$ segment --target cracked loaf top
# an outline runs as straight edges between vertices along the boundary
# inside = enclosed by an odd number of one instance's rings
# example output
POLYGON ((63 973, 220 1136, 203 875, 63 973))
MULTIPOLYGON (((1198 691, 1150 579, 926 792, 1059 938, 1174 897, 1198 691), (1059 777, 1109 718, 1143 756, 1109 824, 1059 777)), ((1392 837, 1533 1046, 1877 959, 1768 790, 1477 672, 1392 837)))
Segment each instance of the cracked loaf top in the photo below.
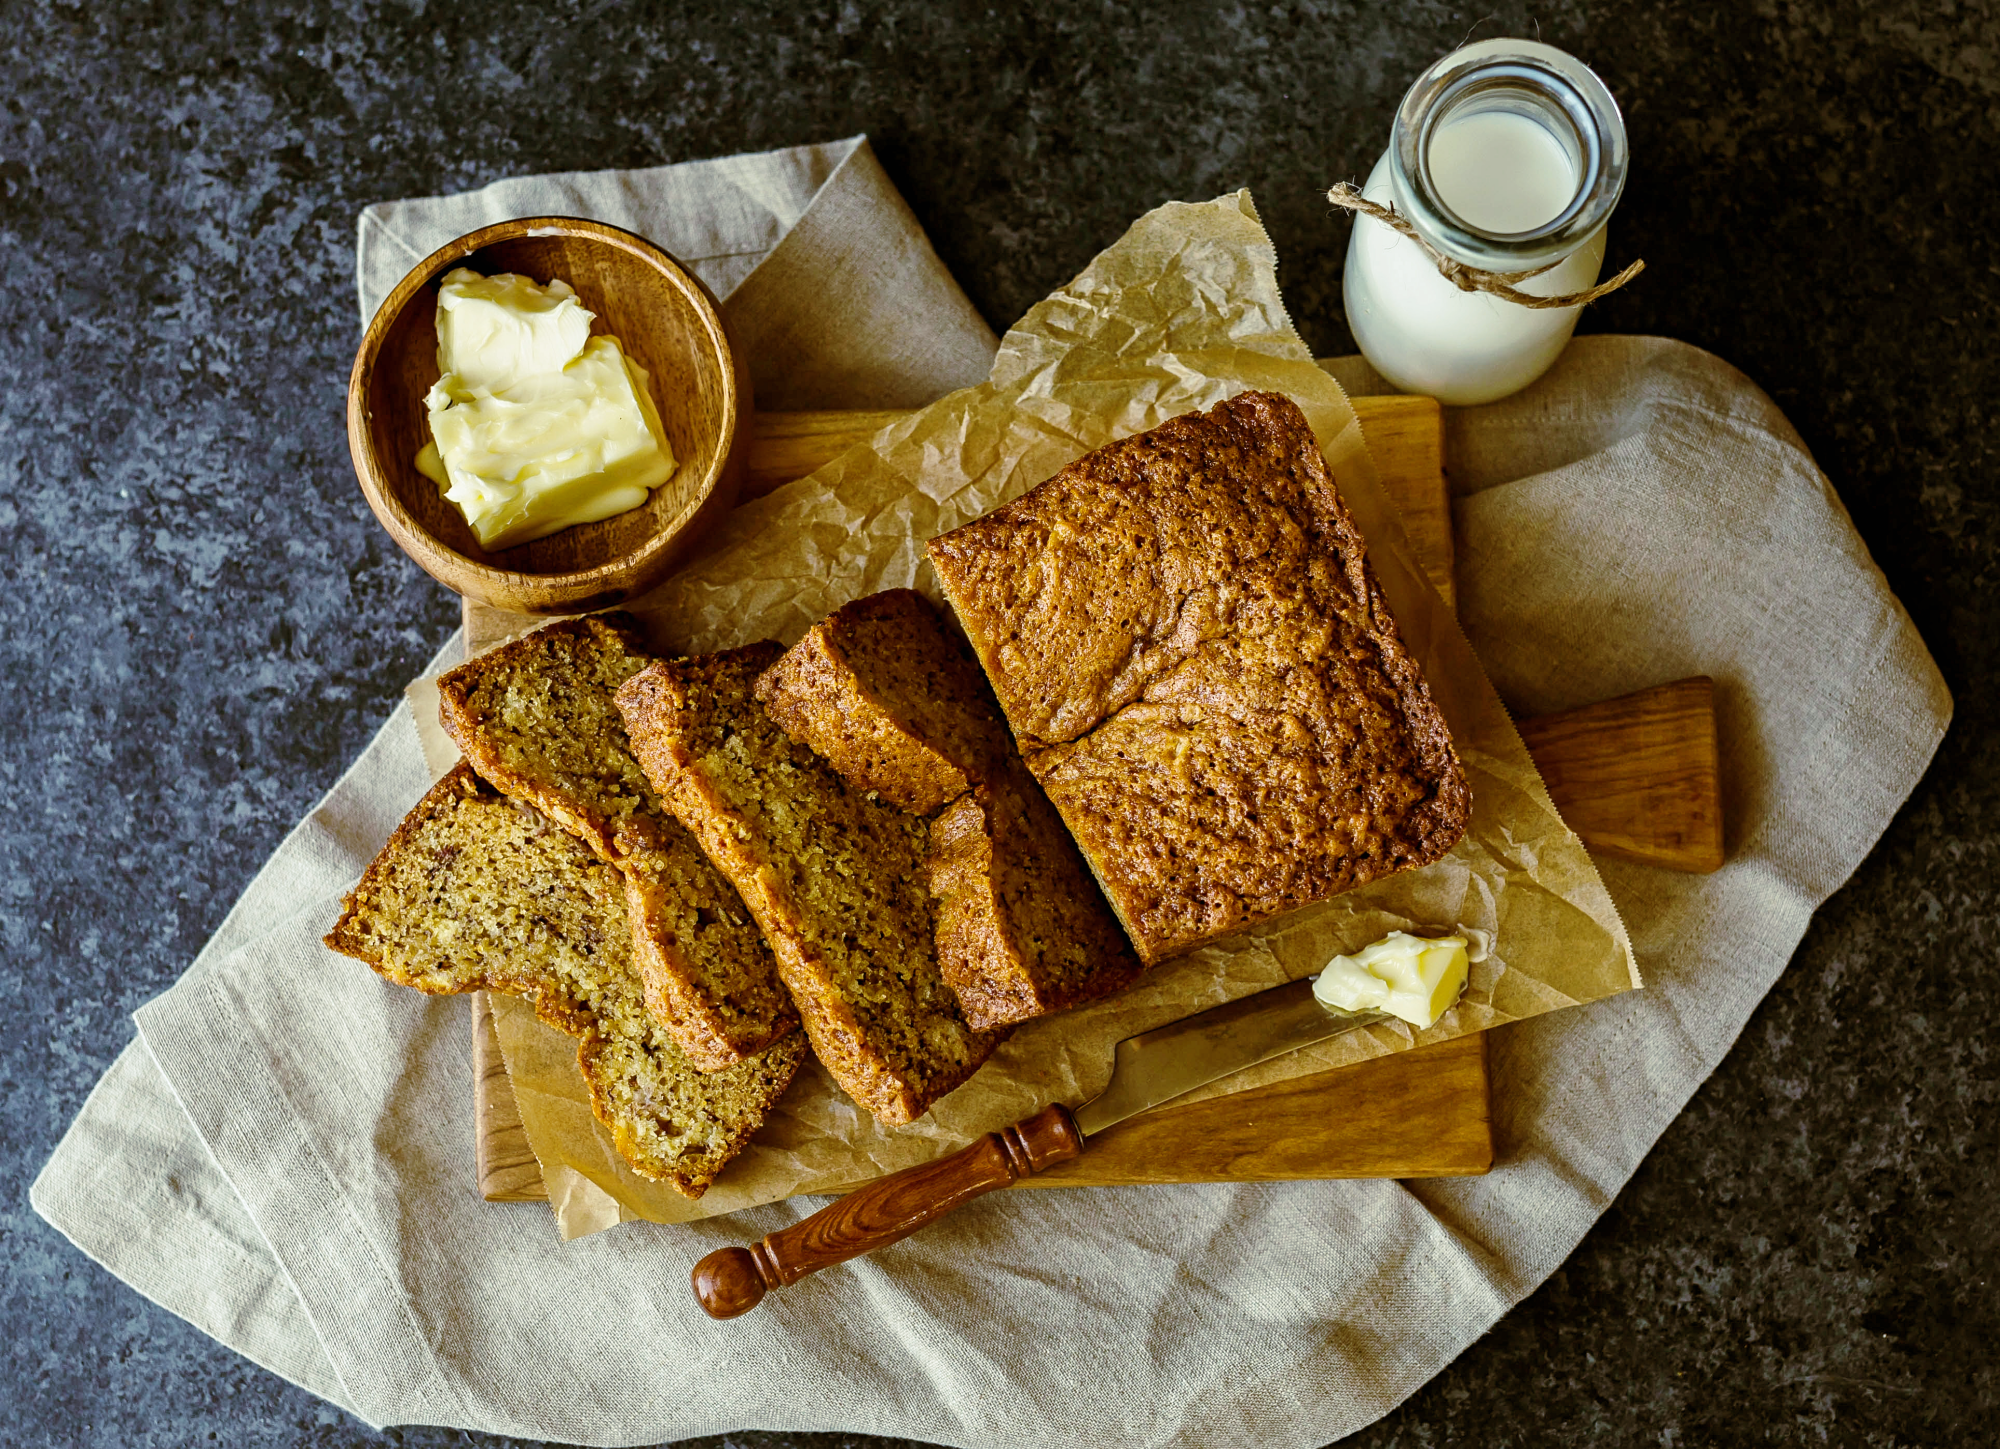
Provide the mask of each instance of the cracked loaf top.
POLYGON ((1470 793, 1445 724, 1399 633, 1303 413, 1286 397, 1254 391, 1090 453, 1015 501, 929 543, 929 556, 1029 761, 1148 964, 1402 869, 1435 862, 1461 838, 1470 813, 1470 793))

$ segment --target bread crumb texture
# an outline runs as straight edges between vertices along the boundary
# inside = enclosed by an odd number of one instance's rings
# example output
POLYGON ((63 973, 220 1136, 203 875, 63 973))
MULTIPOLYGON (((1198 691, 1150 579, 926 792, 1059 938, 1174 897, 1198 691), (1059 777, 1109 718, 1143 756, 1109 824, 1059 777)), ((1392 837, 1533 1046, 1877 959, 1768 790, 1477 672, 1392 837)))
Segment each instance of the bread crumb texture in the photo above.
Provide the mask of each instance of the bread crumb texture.
POLYGON ((1443 720, 1398 633, 1355 528, 1301 411, 1281 395, 1251 392, 1091 453, 1013 502, 930 543, 929 556, 1033 770, 1071 830, 1143 959, 1152 962, 1391 873, 1436 861, 1464 834, 1471 793, 1443 720))
POLYGON ((803 1063, 806 1043, 796 1034, 723 1071, 700 1071, 649 1009, 633 962, 622 875, 532 806, 510 801, 461 764, 435 786, 405 819, 350 894, 327 945, 368 964, 388 979, 436 995, 486 988, 531 999, 541 1019, 579 1039, 578 1058, 596 1116, 635 1171, 697 1198, 753 1135, 803 1063))
POLYGON ((928 877, 937 902, 937 952, 941 969, 970 1025, 981 1029, 1016 1023, 1110 994, 1132 981, 1141 967, 1060 819, 1020 760, 1000 710, 969 651, 928 601, 912 590, 891 590, 854 601, 819 623, 756 681, 756 695, 788 734, 809 745, 851 784, 917 814, 932 816, 928 877))
POLYGON ((609 615, 558 621, 439 677, 442 722, 475 770, 497 789, 550 815, 624 874, 636 960, 651 1007, 700 1067, 719 1070, 754 1055, 796 1028, 797 1016, 778 976, 775 960, 739 896, 665 806, 633 755, 614 701, 614 690, 650 662, 627 616, 609 615))
POLYGON ((736 887, 771 941, 818 1057, 842 1088, 886 1124, 908 1123, 969 1076, 988 1056, 999 1037, 969 1029, 940 971, 935 953, 933 909, 924 874, 926 822, 847 782, 809 747, 789 737, 753 695, 754 681, 782 652, 773 643, 713 655, 654 663, 620 688, 617 699, 639 759, 667 802, 736 887))

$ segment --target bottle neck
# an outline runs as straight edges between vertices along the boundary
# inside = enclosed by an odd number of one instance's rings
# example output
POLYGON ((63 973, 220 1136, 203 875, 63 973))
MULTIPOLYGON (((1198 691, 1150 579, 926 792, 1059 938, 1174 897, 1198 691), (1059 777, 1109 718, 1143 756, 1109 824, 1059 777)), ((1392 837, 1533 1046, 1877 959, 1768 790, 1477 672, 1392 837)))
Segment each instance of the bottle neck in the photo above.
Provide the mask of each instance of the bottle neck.
POLYGON ((1505 39, 1478 43, 1446 56, 1417 79, 1399 107, 1389 152, 1391 188, 1397 209, 1437 250, 1469 266, 1502 273, 1533 271, 1568 255, 1602 228, 1622 193, 1629 162, 1623 121, 1609 92, 1590 69, 1560 50, 1533 42, 1505 39))

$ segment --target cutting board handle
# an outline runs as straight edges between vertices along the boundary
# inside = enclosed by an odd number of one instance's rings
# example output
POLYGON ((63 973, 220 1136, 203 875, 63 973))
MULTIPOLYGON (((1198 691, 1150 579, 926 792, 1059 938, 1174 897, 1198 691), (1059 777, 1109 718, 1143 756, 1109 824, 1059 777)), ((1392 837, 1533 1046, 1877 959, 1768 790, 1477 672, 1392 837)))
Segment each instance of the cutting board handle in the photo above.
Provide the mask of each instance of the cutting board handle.
POLYGON ((791 1284, 810 1273, 894 1243, 976 1197, 1080 1155, 1084 1140, 1068 1108, 1058 1103, 1001 1131, 987 1134, 954 1154, 897 1172, 849 1194, 802 1221, 768 1235, 752 1248, 728 1247, 705 1256, 691 1271, 694 1293, 706 1313, 717 1319, 734 1317, 755 1307, 769 1289, 791 1284))

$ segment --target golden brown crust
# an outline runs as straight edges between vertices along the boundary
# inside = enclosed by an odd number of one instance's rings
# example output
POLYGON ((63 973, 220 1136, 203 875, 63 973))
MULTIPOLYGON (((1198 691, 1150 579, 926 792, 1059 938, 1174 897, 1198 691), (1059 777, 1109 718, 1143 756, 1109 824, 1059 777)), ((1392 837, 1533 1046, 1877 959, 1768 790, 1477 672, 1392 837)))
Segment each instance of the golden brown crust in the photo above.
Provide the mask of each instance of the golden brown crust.
POLYGON ((724 926, 745 935, 755 931, 754 922, 739 900, 704 890, 695 899, 719 902, 711 907, 691 905, 689 896, 650 867, 653 863, 642 855, 630 857, 621 865, 634 960, 649 1011, 672 1032, 693 1061, 704 1070, 720 1070, 753 1056, 794 1031, 797 1018, 788 1001, 769 1011, 760 1026, 740 1018, 732 1024, 718 1009, 714 994, 698 985, 686 951, 679 946, 691 916, 706 908, 724 915, 724 926))
POLYGON ((438 679, 443 724, 479 775, 510 797, 528 803, 556 819, 627 876, 627 908, 649 1003, 695 1062, 718 1071, 762 1051, 795 1029, 798 1020, 768 947, 738 897, 660 800, 632 753, 611 694, 649 661, 633 621, 620 614, 560 620, 450 671, 438 679))
POLYGON ((953 988, 969 1026, 982 1027, 1031 1019, 1045 1010, 1025 961, 1006 931, 1002 904, 994 884, 994 854, 987 812, 970 792, 955 800, 930 822, 929 887, 938 901, 936 935, 939 964, 946 981, 953 988))
POLYGON ((437 784, 405 818, 347 898, 341 918, 326 938, 329 947, 363 961, 388 979, 435 995, 489 989, 528 998, 543 1021, 579 1038, 578 1059, 596 1115, 633 1169, 696 1198, 754 1133, 803 1062, 804 1043, 797 1035, 721 1072, 701 1072, 647 1010, 631 957, 621 874, 531 806, 508 801, 461 764, 437 784))
POLYGON ((911 813, 930 816, 967 791, 993 761, 1013 754, 1012 741, 975 664, 925 598, 911 590, 898 588, 853 601, 818 623, 757 680, 756 697, 789 734, 809 745, 850 781, 911 813))
POLYGON ((810 746, 849 782, 916 814, 933 816, 926 869, 937 907, 937 961, 970 1026, 980 1029, 1011 1025, 1107 995, 1127 985, 1141 969, 1067 831, 1022 762, 978 666, 933 607, 913 590, 891 590, 851 602, 823 620, 757 680, 756 696, 788 734, 810 746))
POLYGON ((1149 963, 1381 876, 1440 859, 1464 833, 1471 797, 1447 729, 1398 634, 1353 523, 1298 407, 1276 394, 1249 393, 1090 454, 1019 499, 929 544, 936 570, 1035 772, 1072 831, 1142 957, 1149 963))
POLYGON ((938 901, 937 943, 940 966, 957 995, 968 1024, 981 1029, 1020 1022, 1106 997, 1128 986, 1143 969, 1057 813, 1018 757, 1001 763, 974 790, 955 801, 931 823, 930 886, 938 901))
POLYGON ((639 759, 669 804, 736 888, 770 940, 817 1054, 842 1088, 887 1124, 908 1123, 972 1073, 997 1043, 997 1036, 968 1030, 937 967, 932 940, 932 908, 922 879, 923 823, 847 784, 808 748, 787 736, 752 697, 753 680, 779 656, 779 647, 767 643, 715 655, 656 663, 620 687, 617 699, 639 759))

